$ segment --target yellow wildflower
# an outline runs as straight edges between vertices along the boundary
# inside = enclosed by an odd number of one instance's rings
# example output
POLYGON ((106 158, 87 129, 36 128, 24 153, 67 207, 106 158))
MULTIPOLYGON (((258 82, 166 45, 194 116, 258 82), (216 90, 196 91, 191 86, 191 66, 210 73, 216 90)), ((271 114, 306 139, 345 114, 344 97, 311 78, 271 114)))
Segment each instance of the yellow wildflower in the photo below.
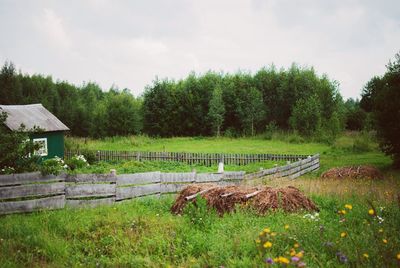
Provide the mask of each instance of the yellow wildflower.
POLYGON ((301 251, 295 255, 296 257, 301 258, 303 257, 303 252, 301 251))
POLYGON ((275 258, 272 260, 276 263, 280 262, 279 261, 279 258, 275 258))
POLYGON ((266 233, 270 233, 270 231, 271 233, 270 228, 265 228, 263 231, 266 233))
POLYGON ((381 227, 378 231, 379 233, 383 233, 383 229, 381 227))
POLYGON ((346 208, 350 210, 352 210, 352 205, 350 204, 346 204, 345 207, 346 208))
POLYGON ((294 245, 295 248, 298 248, 299 246, 298 242, 297 244, 296 242, 294 245))
POLYGON ((346 211, 345 210, 341 210, 340 213, 341 214, 345 215, 346 213, 346 211))
POLYGON ((284 227, 285 229, 289 229, 289 225, 287 223, 284 227))
POLYGON ((289 264, 290 263, 289 259, 288 259, 284 257, 280 256, 278 259, 278 263, 279 262, 283 264, 289 264))
POLYGON ((271 235, 272 236, 276 236, 278 234, 276 232, 272 232, 271 235))
POLYGON ((364 252, 363 257, 368 258, 369 258, 369 256, 366 252, 365 254, 364 252))
POLYGON ((384 239, 382 240, 384 244, 387 244, 388 240, 386 239, 384 239))
POLYGON ((369 209, 368 212, 369 215, 374 215, 375 213, 374 209, 369 209))
POLYGON ((400 260, 400 252, 399 252, 396 257, 397 257, 398 260, 400 260))
POLYGON ((296 255, 296 253, 294 249, 293 248, 290 252, 290 256, 292 256, 292 257, 296 255))
POLYGON ((259 236, 263 236, 264 234, 263 230, 262 232, 260 232, 259 236))
POLYGON ((272 243, 268 241, 264 243, 263 247, 266 248, 271 248, 272 247, 272 243))
POLYGON ((260 239, 256 239, 255 243, 256 242, 258 244, 261 242, 260 239))
POLYGON ((347 236, 347 233, 346 232, 342 232, 340 235, 341 238, 343 238, 347 236))

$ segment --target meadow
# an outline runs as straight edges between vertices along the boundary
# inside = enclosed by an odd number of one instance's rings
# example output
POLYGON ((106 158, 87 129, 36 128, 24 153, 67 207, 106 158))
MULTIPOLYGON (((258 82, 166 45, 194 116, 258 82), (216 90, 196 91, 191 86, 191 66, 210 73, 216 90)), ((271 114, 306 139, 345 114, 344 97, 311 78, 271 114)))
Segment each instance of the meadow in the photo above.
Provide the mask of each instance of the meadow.
MULTIPOLYGON (((163 151, 167 151, 296 153, 321 154, 321 170, 291 181, 279 179, 260 183, 278 187, 290 185, 297 187, 310 197, 320 209, 320 213, 286 213, 282 211, 269 212, 259 217, 251 210, 238 207, 236 212, 219 217, 213 211, 209 211, 200 203, 198 207, 189 206, 186 214, 179 216, 169 213, 175 196, 149 197, 126 201, 111 206, 38 212, 27 214, 0 216, 0 267, 126 267, 266 267, 270 266, 313 267, 336 267, 344 265, 352 267, 398 267, 400 263, 400 173, 390 168, 390 159, 379 152, 375 141, 369 136, 349 132, 331 144, 285 139, 241 138, 237 139, 221 138, 191 138, 153 139, 146 137, 121 137, 112 139, 96 140, 68 138, 66 144, 93 149, 127 150, 128 145, 134 150, 163 151), (369 164, 378 167, 384 174, 384 180, 352 179, 348 180, 320 179, 319 175, 330 167, 369 164)), ((131 161, 123 163, 98 163, 84 170, 88 172, 105 171, 114 166, 121 172, 125 170, 146 170, 166 165, 165 170, 190 170, 193 166, 179 163, 144 163, 131 161)), ((200 172, 209 168, 196 167, 200 172)), ((259 168, 262 164, 248 170, 259 168)))

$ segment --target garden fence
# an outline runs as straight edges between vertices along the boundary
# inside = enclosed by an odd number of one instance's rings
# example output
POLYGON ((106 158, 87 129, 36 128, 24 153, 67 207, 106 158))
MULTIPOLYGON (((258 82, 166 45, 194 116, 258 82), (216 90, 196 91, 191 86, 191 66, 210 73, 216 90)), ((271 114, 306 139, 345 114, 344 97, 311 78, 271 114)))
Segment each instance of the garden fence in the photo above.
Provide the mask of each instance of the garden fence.
POLYGON ((39 172, 5 175, 0 175, 0 214, 5 214, 27 212, 42 210, 60 209, 65 207, 94 206, 102 204, 111 204, 124 200, 144 196, 178 192, 192 183, 214 183, 220 185, 226 185, 237 184, 249 180, 260 178, 268 178, 287 177, 292 179, 319 168, 319 155, 315 155, 288 165, 259 171, 255 173, 247 174, 243 171, 216 173, 198 173, 194 172, 184 173, 171 173, 153 172, 129 174, 117 174, 113 171, 109 174, 80 174, 70 175, 64 174, 57 176, 52 175, 42 176, 39 172))
MULTIPOLYGON (((310 155, 292 154, 240 154, 218 153, 199 153, 177 152, 145 152, 123 151, 95 150, 87 150, 84 152, 89 152, 94 155, 97 161, 114 161, 125 160, 148 161, 174 161, 183 162, 189 164, 199 164, 209 166, 217 164, 221 161, 228 165, 245 165, 250 163, 268 161, 290 161, 292 162, 307 158, 310 155)), ((64 158, 69 160, 72 156, 82 154, 82 151, 76 150, 65 150, 64 158)))

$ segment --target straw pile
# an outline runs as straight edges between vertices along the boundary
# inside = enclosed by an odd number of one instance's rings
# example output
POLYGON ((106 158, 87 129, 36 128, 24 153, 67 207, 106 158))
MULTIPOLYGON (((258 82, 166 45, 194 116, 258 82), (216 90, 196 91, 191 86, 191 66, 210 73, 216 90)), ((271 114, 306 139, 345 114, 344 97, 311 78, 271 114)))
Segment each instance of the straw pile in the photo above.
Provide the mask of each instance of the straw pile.
POLYGON ((330 169, 321 175, 321 178, 330 179, 382 179, 383 177, 382 173, 379 170, 372 166, 365 165, 361 165, 359 166, 354 166, 335 168, 330 169))
POLYGON ((243 186, 220 186, 213 184, 194 184, 187 187, 181 191, 171 209, 172 213, 177 214, 182 214, 185 206, 190 202, 196 202, 196 197, 199 195, 207 200, 208 207, 213 208, 221 215, 225 213, 234 211, 236 206, 249 207, 259 214, 264 214, 271 210, 281 209, 287 212, 294 212, 302 210, 311 211, 319 211, 316 205, 296 188, 291 186, 284 188, 275 188, 267 187, 251 188, 243 186))

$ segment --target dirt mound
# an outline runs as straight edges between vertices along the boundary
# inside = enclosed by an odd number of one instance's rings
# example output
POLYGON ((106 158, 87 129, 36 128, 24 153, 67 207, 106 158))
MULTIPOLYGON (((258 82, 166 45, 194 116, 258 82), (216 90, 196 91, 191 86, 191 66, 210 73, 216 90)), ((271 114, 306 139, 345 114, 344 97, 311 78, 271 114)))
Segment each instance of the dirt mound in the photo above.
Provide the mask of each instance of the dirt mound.
POLYGON ((177 214, 181 214, 186 204, 190 202, 196 202, 196 197, 199 195, 207 200, 207 205, 216 209, 217 212, 221 215, 227 212, 233 211, 237 205, 245 206, 251 208, 259 214, 264 214, 271 210, 281 209, 287 212, 293 212, 301 210, 314 211, 318 211, 319 210, 315 204, 295 187, 277 188, 266 187, 256 188, 251 188, 243 186, 220 186, 213 184, 193 184, 182 190, 171 209, 172 213, 177 214))
POLYGON ((372 166, 365 165, 361 165, 359 166, 351 166, 347 167, 333 168, 327 171, 321 175, 321 178, 325 178, 346 179, 383 179, 383 176, 381 172, 376 168, 372 166))

